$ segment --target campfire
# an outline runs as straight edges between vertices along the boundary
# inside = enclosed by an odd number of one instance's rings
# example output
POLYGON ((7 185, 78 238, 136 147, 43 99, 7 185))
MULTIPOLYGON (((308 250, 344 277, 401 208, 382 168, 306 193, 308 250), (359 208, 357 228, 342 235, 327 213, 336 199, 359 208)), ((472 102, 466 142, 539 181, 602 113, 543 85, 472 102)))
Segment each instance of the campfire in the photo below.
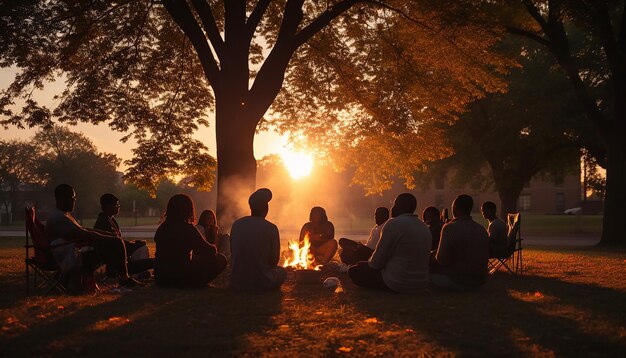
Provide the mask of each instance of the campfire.
POLYGON ((297 270, 319 270, 321 266, 314 266, 315 262, 313 255, 311 254, 309 250, 311 246, 309 238, 309 234, 307 233, 304 238, 303 245, 300 245, 299 241, 289 241, 289 247, 291 256, 285 259, 283 267, 290 267, 297 270))
POLYGON ((283 266, 294 270, 296 282, 301 283, 312 283, 317 282, 321 279, 320 270, 321 265, 315 265, 315 260, 310 251, 311 244, 308 233, 304 238, 302 245, 297 241, 289 241, 290 257, 285 258, 283 266))

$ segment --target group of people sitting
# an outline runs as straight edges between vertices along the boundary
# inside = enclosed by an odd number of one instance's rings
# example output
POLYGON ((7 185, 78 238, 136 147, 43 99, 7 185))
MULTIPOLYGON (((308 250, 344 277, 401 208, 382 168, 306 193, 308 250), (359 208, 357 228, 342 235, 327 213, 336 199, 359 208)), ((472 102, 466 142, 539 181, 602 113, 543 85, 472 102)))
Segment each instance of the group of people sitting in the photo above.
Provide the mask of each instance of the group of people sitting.
POLYGON ((490 222, 487 230, 471 218, 473 199, 467 195, 459 195, 452 204, 453 219, 447 222, 436 207, 427 207, 423 212, 421 221, 415 213, 418 204, 413 194, 403 193, 396 198, 389 217, 389 210, 384 207, 377 208, 375 214, 376 225, 372 228, 369 239, 365 245, 343 238, 339 241, 342 251, 340 255, 342 262, 352 265, 347 272, 354 283, 362 287, 400 292, 408 292, 421 289, 429 285, 444 289, 461 291, 480 286, 487 281, 488 271, 488 261, 490 257, 498 257, 508 244, 508 234, 506 224, 496 216, 497 208, 494 202, 484 202, 481 208, 482 215, 490 222))
MULTIPOLYGON (((203 287, 224 271, 230 258, 230 288, 243 291, 264 291, 278 288, 287 278, 287 270, 279 265, 281 255, 279 229, 267 219, 272 193, 267 187, 255 191, 249 198, 250 214, 233 222, 230 235, 220 233, 214 211, 204 210, 196 223, 194 203, 189 196, 182 194, 175 195, 170 199, 154 237, 156 248, 155 259, 149 259, 145 241, 128 241, 123 239, 115 217, 119 212, 119 199, 112 194, 106 194, 101 197, 102 210, 93 229, 84 228, 71 216, 77 197, 71 186, 62 184, 55 189, 56 210, 48 219, 45 231, 59 266, 80 266, 82 278, 91 276, 96 268, 105 264, 107 276, 118 278, 120 287, 131 287, 143 284, 136 279, 152 267, 156 283, 161 286, 182 288, 203 287)), ((489 231, 471 219, 472 197, 465 195, 457 196, 452 205, 453 220, 444 223, 435 207, 424 209, 422 220, 416 215, 417 202, 413 194, 403 193, 396 198, 391 211, 381 206, 375 210, 376 225, 372 228, 368 241, 364 244, 344 238, 336 242, 334 228, 322 207, 314 207, 299 236, 301 242, 308 238, 314 265, 326 265, 333 259, 340 247, 340 261, 349 266, 348 275, 356 285, 368 288, 404 292, 419 290, 429 285, 455 290, 464 290, 484 284, 487 278, 487 263, 491 253, 506 244, 507 228, 503 221, 496 217, 496 205, 488 201, 482 205, 482 213, 490 222, 489 231)))

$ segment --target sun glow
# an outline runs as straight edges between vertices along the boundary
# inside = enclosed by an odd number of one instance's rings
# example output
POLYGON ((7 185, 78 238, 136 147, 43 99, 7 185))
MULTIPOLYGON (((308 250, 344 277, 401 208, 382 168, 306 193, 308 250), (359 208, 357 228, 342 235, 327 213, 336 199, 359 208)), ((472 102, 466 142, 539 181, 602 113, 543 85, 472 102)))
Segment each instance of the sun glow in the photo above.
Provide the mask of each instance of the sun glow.
POLYGON ((290 175, 294 179, 300 179, 310 175, 312 171, 313 163, 313 159, 311 155, 303 152, 293 151, 286 149, 280 152, 280 154, 282 161, 290 175))

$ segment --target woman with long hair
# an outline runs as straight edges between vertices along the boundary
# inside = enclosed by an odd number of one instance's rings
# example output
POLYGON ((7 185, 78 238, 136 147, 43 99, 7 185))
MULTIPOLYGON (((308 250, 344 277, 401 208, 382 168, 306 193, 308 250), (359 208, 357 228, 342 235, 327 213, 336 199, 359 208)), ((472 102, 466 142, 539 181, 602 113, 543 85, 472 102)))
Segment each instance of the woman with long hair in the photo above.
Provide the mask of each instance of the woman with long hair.
POLYGON ((223 271, 228 263, 225 256, 217 253, 216 247, 208 242, 193 224, 195 220, 195 208, 192 199, 184 194, 177 194, 170 198, 154 238, 156 244, 155 265, 155 278, 158 285, 165 286, 178 287, 182 288, 189 287, 200 287, 206 285, 223 271))
POLYGON ((196 227, 207 241, 217 247, 219 253, 226 255, 228 257, 230 254, 230 238, 228 234, 220 234, 215 212, 209 209, 202 211, 198 219, 196 227))
POLYGON ((207 241, 212 244, 218 246, 218 232, 219 228, 217 224, 216 214, 211 210, 204 210, 200 215, 196 227, 207 241))
POLYGON ((334 225, 329 221, 325 210, 321 207, 313 207, 310 212, 309 221, 303 225, 299 237, 300 244, 303 242, 305 237, 308 236, 311 245, 310 250, 311 254, 315 257, 315 264, 320 265, 327 264, 334 256, 338 248, 338 244, 336 240, 334 240, 334 225))

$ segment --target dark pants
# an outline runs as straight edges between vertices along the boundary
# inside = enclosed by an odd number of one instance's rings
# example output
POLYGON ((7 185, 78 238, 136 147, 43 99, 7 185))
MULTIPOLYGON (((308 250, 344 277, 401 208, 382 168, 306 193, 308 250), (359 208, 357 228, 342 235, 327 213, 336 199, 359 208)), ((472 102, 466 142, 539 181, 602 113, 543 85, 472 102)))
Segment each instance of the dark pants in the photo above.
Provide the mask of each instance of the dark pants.
POLYGON ((360 261, 367 261, 371 256, 373 252, 370 248, 362 244, 352 240, 345 238, 339 238, 339 246, 341 247, 340 258, 342 262, 348 265, 353 265, 360 261))
POLYGON ((348 274, 354 284, 365 288, 379 290, 390 290, 384 282, 381 271, 370 267, 367 261, 361 261, 356 264, 348 269, 348 274))
POLYGON ((221 254, 218 254, 213 257, 205 257, 198 255, 194 255, 193 258, 186 267, 183 274, 177 277, 169 275, 165 276, 165 277, 157 272, 156 277, 156 283, 160 286, 178 288, 200 288, 207 285, 211 281, 217 277, 227 267, 227 260, 225 256, 221 254))
POLYGON ((103 264, 107 264, 107 272, 114 273, 123 277, 128 276, 127 259, 126 249, 123 241, 121 238, 109 238, 105 239, 98 239, 88 245, 93 247, 93 251, 87 251, 82 255, 83 261, 83 267, 86 272, 92 272, 97 268, 103 264))
POLYGON ((185 286, 190 287, 201 287, 206 285, 215 278, 222 272, 223 272, 227 265, 227 260, 225 256, 217 253, 215 257, 206 257, 195 255, 190 263, 188 274, 183 281, 185 282, 185 286))

